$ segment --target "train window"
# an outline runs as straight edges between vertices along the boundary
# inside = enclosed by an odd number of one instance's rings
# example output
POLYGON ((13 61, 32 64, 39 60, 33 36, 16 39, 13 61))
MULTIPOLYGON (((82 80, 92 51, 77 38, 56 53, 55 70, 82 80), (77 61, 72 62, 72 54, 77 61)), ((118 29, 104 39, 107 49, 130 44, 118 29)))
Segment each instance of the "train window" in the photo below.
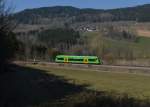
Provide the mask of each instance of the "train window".
POLYGON ((57 58, 57 60, 64 60, 64 58, 57 58))
POLYGON ((76 59, 79 61, 83 61, 83 59, 76 59))
POLYGON ((67 59, 70 61, 74 61, 74 59, 67 59))
POLYGON ((71 58, 67 60, 72 61, 83 61, 83 59, 74 59, 72 58, 71 60, 71 58))
POLYGON ((97 60, 95 59, 89 59, 89 61, 93 62, 97 60))

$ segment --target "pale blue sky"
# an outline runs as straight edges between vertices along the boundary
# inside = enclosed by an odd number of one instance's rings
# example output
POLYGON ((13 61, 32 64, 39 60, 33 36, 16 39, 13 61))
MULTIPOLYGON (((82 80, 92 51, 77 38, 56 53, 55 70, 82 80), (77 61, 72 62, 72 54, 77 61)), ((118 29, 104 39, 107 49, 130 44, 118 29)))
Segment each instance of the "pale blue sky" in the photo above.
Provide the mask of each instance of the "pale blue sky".
POLYGON ((124 7, 129 7, 143 4, 147 4, 149 3, 150 5, 150 0, 6 0, 10 3, 8 4, 13 4, 13 7, 15 7, 15 11, 18 11, 23 10, 29 8, 33 8, 44 7, 60 5, 67 6, 72 6, 80 8, 89 8, 104 9, 108 9, 124 7))

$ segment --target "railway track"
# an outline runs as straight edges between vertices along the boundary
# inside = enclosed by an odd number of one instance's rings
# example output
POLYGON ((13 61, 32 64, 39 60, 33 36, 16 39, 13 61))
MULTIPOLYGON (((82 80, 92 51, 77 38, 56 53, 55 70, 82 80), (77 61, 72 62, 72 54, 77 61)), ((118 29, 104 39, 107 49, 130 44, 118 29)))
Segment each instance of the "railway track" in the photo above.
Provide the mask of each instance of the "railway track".
POLYGON ((135 73, 143 73, 150 74, 150 67, 146 67, 132 66, 125 66, 109 65, 97 65, 81 64, 77 64, 63 63, 59 63, 43 62, 36 62, 38 63, 32 62, 24 62, 20 61, 22 62, 15 62, 13 63, 21 65, 30 64, 36 64, 44 66, 58 67, 65 68, 81 69, 85 69, 89 70, 90 68, 90 70, 103 71, 119 72, 135 73))

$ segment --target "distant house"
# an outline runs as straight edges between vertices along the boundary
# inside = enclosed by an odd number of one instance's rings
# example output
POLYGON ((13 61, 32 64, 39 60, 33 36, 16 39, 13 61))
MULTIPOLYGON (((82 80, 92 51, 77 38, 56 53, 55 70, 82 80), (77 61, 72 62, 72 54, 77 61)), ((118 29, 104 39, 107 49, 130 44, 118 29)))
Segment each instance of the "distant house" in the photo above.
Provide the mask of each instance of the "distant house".
POLYGON ((92 27, 84 27, 79 29, 81 30, 79 31, 88 31, 89 32, 96 31, 96 28, 92 27))
POLYGON ((87 28, 87 31, 92 32, 94 30, 87 28))

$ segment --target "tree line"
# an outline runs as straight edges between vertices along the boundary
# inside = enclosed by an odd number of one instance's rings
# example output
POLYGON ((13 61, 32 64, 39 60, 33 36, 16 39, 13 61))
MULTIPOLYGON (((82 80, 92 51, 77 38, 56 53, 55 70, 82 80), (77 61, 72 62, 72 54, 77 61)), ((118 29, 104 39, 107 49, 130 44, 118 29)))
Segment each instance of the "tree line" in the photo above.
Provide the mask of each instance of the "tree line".
POLYGON ((0 72, 6 71, 5 70, 10 60, 11 59, 12 59, 18 49, 18 43, 19 43, 15 36, 15 33, 13 31, 16 25, 14 23, 12 19, 12 15, 10 10, 12 9, 8 8, 7 8, 4 0, 0 0, 0 72))
POLYGON ((145 22, 149 22, 150 20, 150 15, 148 14, 150 9, 150 5, 148 4, 140 6, 115 9, 104 10, 100 9, 81 9, 69 6, 64 6, 46 7, 34 9, 29 9, 19 12, 14 15, 14 19, 18 22, 25 24, 51 24, 51 22, 66 22, 70 24, 74 23, 83 22, 95 22, 93 23, 99 22, 118 21, 130 21, 145 22))
POLYGON ((70 48, 77 44, 79 39, 80 39, 80 35, 79 32, 74 30, 70 28, 58 28, 54 29, 48 29, 40 31, 39 31, 36 33, 30 31, 27 33, 17 33, 17 38, 21 41, 23 45, 22 44, 23 53, 25 53, 21 55, 17 55, 18 58, 22 58, 26 60, 31 59, 48 60, 54 60, 55 56, 58 54, 64 54, 70 50, 70 48))

